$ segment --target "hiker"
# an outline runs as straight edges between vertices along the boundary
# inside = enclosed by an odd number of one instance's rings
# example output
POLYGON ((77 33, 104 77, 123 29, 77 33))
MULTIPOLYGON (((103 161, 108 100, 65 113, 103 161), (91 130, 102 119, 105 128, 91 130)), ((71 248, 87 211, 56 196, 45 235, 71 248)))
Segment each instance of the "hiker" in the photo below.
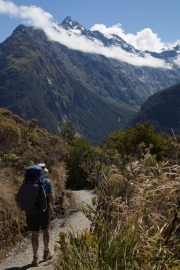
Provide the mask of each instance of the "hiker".
POLYGON ((42 230, 43 234, 44 249, 43 258, 44 260, 48 260, 53 257, 53 253, 49 250, 50 230, 49 232, 50 216, 50 210, 49 203, 52 203, 54 199, 54 194, 52 182, 51 180, 45 177, 45 173, 49 171, 48 170, 43 162, 37 165, 29 166, 26 170, 25 179, 23 183, 19 189, 17 196, 17 201, 21 209, 26 212, 26 222, 28 229, 32 232, 32 236, 31 241, 32 239, 33 257, 32 266, 38 266, 39 260, 38 252, 39 242, 39 231, 42 230))

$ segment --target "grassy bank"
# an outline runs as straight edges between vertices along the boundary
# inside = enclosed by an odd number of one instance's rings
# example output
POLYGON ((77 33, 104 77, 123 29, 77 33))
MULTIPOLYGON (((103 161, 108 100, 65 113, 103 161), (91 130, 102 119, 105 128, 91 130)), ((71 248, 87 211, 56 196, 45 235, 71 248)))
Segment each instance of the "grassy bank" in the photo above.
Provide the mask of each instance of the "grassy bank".
POLYGON ((68 234, 60 233, 60 247, 58 253, 59 258, 54 269, 74 269, 126 270, 138 269, 149 270, 156 269, 160 270, 171 269, 180 269, 179 248, 180 250, 180 216, 179 212, 180 200, 180 173, 179 156, 180 150, 179 137, 174 137, 169 141, 169 145, 166 148, 166 153, 158 161, 157 155, 151 153, 151 148, 147 148, 146 151, 141 153, 141 157, 134 155, 126 156, 126 161, 118 152, 111 153, 111 163, 108 155, 106 164, 97 160, 94 164, 92 173, 88 176, 95 182, 97 193, 97 200, 94 200, 94 209, 84 209, 85 214, 92 222, 91 230, 86 231, 82 234, 72 233, 68 234))

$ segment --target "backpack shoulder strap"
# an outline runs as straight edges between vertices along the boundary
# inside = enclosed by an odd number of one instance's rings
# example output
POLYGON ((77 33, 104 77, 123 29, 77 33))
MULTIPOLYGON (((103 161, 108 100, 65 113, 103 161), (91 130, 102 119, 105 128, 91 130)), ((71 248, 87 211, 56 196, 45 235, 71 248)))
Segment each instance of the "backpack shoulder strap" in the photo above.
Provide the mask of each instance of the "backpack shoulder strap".
POLYGON ((45 179, 44 186, 43 184, 46 194, 47 192, 50 187, 50 185, 46 178, 45 179))

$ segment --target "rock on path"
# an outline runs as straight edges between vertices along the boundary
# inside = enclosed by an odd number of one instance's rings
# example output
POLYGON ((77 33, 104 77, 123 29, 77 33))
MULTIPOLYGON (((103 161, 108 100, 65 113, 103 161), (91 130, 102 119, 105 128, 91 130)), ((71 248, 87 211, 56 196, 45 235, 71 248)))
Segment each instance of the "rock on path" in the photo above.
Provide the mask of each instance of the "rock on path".
MULTIPOLYGON (((93 191, 83 190, 78 191, 74 191, 76 196, 77 204, 78 211, 73 213, 67 218, 55 219, 53 222, 53 229, 51 229, 50 242, 50 246, 51 250, 54 250, 54 246, 57 244, 59 232, 62 231, 67 232, 72 230, 81 232, 86 228, 90 228, 90 222, 84 215, 80 210, 81 205, 92 205, 92 199, 95 195, 93 191)), ((35 269, 31 265, 33 255, 32 254, 32 248, 30 239, 29 237, 24 239, 10 252, 7 258, 0 262, 0 270, 17 270, 19 269, 23 270, 30 269, 35 269)), ((44 269, 53 270, 53 262, 56 258, 56 256, 53 257, 53 259, 45 262, 42 258, 43 251, 43 247, 42 234, 40 234, 39 241, 39 248, 38 255, 39 253, 40 262, 38 266, 38 270, 46 270, 44 269)))

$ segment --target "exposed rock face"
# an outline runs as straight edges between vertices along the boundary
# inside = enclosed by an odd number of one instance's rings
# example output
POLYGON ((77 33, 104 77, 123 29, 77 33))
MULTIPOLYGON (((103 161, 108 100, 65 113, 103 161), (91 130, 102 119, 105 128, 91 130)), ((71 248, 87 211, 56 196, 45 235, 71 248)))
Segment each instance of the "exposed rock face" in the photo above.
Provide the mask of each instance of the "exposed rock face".
MULTIPOLYGON (((76 127, 79 133, 87 137, 95 144, 102 142, 112 131, 123 129, 127 123, 134 115, 142 104, 150 95, 179 81, 180 74, 178 69, 174 70, 158 69, 146 67, 136 67, 126 63, 100 55, 87 53, 69 49, 65 46, 56 42, 50 41, 46 36, 43 31, 20 25, 14 31, 10 37, 0 44, 0 107, 5 107, 25 119, 37 118, 40 126, 52 133, 58 134, 60 127, 66 119, 72 120, 76 127)), ((81 31, 81 35, 85 35, 89 39, 97 39, 107 46, 117 45, 129 52, 138 52, 133 47, 117 36, 109 39, 99 32, 87 30, 71 18, 67 17, 61 25, 66 29, 75 27, 81 31)), ((164 55, 157 54, 156 57, 174 57, 171 55, 164 55)), ((177 54, 176 49, 173 53, 177 54)))

